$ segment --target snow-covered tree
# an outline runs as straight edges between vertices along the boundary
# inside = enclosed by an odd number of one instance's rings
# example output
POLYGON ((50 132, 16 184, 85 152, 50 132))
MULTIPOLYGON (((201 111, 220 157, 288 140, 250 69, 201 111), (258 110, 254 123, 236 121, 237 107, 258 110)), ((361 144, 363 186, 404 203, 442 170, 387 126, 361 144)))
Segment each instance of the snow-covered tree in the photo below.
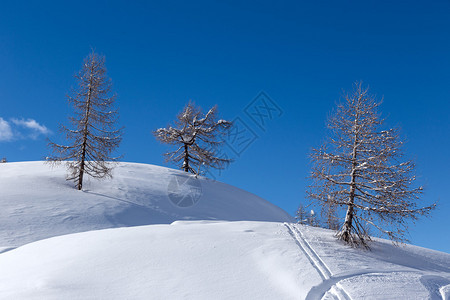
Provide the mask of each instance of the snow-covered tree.
POLYGON ((303 224, 304 225, 308 223, 308 213, 304 206, 301 204, 300 204, 297 210, 295 218, 299 224, 303 224))
POLYGON ((112 164, 119 157, 112 157, 111 153, 118 147, 121 141, 122 129, 115 129, 118 117, 118 113, 114 106, 116 95, 111 92, 112 84, 110 79, 106 76, 105 57, 92 52, 84 61, 81 71, 75 76, 78 86, 67 99, 74 110, 74 115, 69 118, 72 128, 70 129, 61 124, 61 130, 65 135, 69 145, 62 145, 49 141, 48 145, 53 151, 54 155, 46 158, 51 164, 66 161, 70 173, 67 179, 75 181, 78 190, 82 189, 84 173, 96 178, 103 178, 107 176, 111 176, 112 164))
POLYGON ((320 223, 314 210, 312 209, 311 209, 307 218, 307 223, 309 226, 318 227, 320 226, 320 223))
POLYGON ((329 140, 318 149, 313 149, 311 156, 313 165, 312 174, 312 183, 309 190, 309 196, 325 207, 335 205, 345 210, 345 218, 340 229, 337 234, 338 238, 353 246, 360 245, 368 247, 367 241, 370 240, 367 228, 372 226, 391 239, 394 243, 407 241, 405 235, 408 229, 409 221, 415 221, 421 215, 427 215, 436 205, 422 207, 418 205, 419 197, 422 192, 422 187, 415 185, 414 166, 413 162, 409 160, 404 160, 402 152, 403 141, 399 137, 398 128, 382 130, 383 120, 377 111, 381 103, 375 97, 369 94, 367 88, 363 88, 361 83, 356 83, 353 92, 344 96, 344 101, 337 105, 337 109, 329 119, 328 124, 330 131, 329 140))
POLYGON ((315 227, 319 227, 320 223, 314 210, 310 209, 308 210, 309 205, 305 206, 301 204, 300 204, 296 212, 296 216, 295 217, 297 221, 297 223, 304 225, 314 226, 315 227))
POLYGON ((196 107, 193 103, 189 102, 175 120, 175 125, 164 128, 157 129, 154 133, 155 137, 161 142, 167 144, 175 146, 176 150, 165 153, 166 160, 173 162, 186 172, 190 172, 197 174, 209 168, 222 169, 232 161, 225 157, 219 157, 219 147, 224 141, 220 138, 226 135, 228 129, 231 127, 231 122, 221 119, 217 121, 217 105, 212 108, 204 115, 199 107, 196 107))

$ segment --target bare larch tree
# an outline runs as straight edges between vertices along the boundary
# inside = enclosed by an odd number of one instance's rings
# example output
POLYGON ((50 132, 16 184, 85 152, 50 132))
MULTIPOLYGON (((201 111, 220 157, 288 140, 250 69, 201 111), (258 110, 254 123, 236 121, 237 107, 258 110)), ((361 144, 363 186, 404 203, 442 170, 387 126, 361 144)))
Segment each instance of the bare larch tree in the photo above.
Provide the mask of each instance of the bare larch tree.
POLYGON ((118 113, 114 106, 116 95, 111 92, 112 84, 110 79, 106 76, 105 57, 92 52, 84 61, 81 71, 75 77, 78 83, 78 87, 72 90, 72 95, 68 97, 69 104, 74 108, 74 116, 69 118, 72 130, 60 124, 61 130, 65 135, 69 145, 62 145, 49 141, 48 144, 54 155, 46 158, 48 162, 56 164, 63 161, 67 161, 67 165, 70 173, 67 179, 75 181, 78 190, 82 190, 84 174, 87 174, 95 178, 110 177, 113 164, 119 157, 112 157, 111 153, 118 147, 121 141, 122 129, 115 129, 118 118, 118 113))
POLYGON ((163 143, 176 146, 176 150, 165 153, 166 161, 171 161, 178 165, 182 170, 196 174, 202 173, 201 167, 205 172, 208 168, 223 169, 231 160, 225 157, 219 157, 219 147, 224 141, 220 138, 226 135, 227 131, 231 126, 231 122, 221 119, 217 121, 217 105, 212 108, 204 115, 199 107, 196 107, 193 103, 189 102, 175 120, 175 125, 164 128, 157 129, 154 133, 156 139, 163 143))
POLYGON ((312 182, 308 192, 310 198, 319 202, 322 206, 329 207, 333 204, 346 211, 342 226, 337 233, 338 238, 353 246, 361 245, 367 248, 370 240, 368 228, 373 227, 396 243, 408 241, 405 236, 408 230, 409 221, 415 221, 421 215, 427 215, 436 205, 421 207, 417 204, 423 189, 415 184, 414 165, 412 161, 403 159, 402 147, 404 143, 399 136, 398 128, 382 130, 383 120, 378 112, 381 102, 368 93, 368 89, 363 87, 361 83, 356 83, 352 93, 346 94, 343 102, 337 105, 337 109, 329 119, 328 126, 330 133, 327 141, 318 149, 313 149, 311 156, 313 165, 311 174, 312 182))

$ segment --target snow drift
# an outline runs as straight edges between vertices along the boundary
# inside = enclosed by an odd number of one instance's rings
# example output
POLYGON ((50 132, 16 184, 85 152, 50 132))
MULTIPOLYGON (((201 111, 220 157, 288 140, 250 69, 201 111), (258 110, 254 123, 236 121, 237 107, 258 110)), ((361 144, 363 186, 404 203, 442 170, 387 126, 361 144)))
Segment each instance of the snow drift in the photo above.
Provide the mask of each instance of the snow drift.
POLYGON ((2 163, 0 171, 0 247, 14 247, 53 236, 106 228, 156 224, 169 224, 177 220, 215 220, 238 221, 292 221, 291 217, 283 210, 255 195, 223 183, 204 178, 196 178, 184 172, 167 168, 144 164, 130 163, 119 163, 113 171, 113 179, 99 180, 86 178, 83 191, 75 190, 72 182, 65 180, 66 171, 64 165, 54 168, 42 162, 2 163))
POLYGON ((83 192, 75 190, 71 183, 64 180, 65 168, 52 169, 40 162, 2 164, 0 175, 0 252, 0 299, 450 299, 450 254, 408 245, 394 248, 388 240, 376 239, 371 252, 351 248, 338 242, 331 231, 290 223, 293 219, 281 209, 254 195, 225 184, 202 178, 196 179, 182 172, 165 168, 141 164, 121 163, 115 168, 113 180, 87 181, 83 192))
POLYGON ((312 299, 449 299, 450 277, 450 255, 413 246, 395 248, 387 241, 379 240, 372 252, 353 249, 337 242, 331 231, 288 223, 263 222, 177 221, 170 225, 155 225, 99 230, 56 237, 31 243, 10 251, 0 254, 0 299, 7 299, 312 299))

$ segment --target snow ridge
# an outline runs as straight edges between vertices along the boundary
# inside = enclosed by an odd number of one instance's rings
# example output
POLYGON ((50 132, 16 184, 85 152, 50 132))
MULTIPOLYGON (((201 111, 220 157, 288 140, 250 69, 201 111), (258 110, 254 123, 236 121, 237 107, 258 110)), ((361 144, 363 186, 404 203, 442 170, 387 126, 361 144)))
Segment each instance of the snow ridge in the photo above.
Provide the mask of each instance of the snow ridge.
POLYGON ((151 165, 121 162, 116 165, 112 179, 99 181, 87 177, 82 191, 76 190, 71 182, 65 181, 66 169, 64 164, 53 168, 43 162, 3 163, 0 177, 0 247, 16 247, 39 240, 55 236, 100 229, 157 224, 169 224, 178 220, 264 221, 275 222, 290 222, 293 218, 278 207, 255 195, 226 184, 202 177, 194 178, 185 172, 151 165), (186 192, 185 187, 190 188, 190 181, 200 187, 199 199, 190 207, 182 207, 175 202, 186 192), (176 182, 187 182, 184 186, 172 185, 176 182))

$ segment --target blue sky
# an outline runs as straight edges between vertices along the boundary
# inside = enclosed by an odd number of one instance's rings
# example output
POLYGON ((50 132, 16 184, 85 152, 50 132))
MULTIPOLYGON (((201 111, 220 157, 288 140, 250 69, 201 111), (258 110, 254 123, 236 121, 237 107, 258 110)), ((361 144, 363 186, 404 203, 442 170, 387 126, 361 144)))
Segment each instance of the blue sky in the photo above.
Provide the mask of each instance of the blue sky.
POLYGON ((430 219, 421 219, 409 232, 413 244, 450 252, 449 184, 450 102, 450 2, 381 1, 362 3, 355 1, 280 1, 252 3, 240 1, 205 2, 164 1, 160 3, 145 1, 122 2, 118 1, 29 1, 25 2, 3 1, 0 13, 0 156, 12 161, 40 160, 47 155, 45 136, 58 140, 58 123, 65 123, 70 112, 65 96, 75 84, 72 75, 80 69, 82 60, 92 48, 105 55, 108 74, 113 80, 125 136, 119 150, 127 161, 165 165, 162 154, 166 149, 153 138, 150 131, 168 124, 190 99, 205 109, 217 104, 222 118, 236 119, 246 128, 252 143, 244 150, 238 149, 235 161, 218 179, 257 194, 294 214, 297 205, 304 199, 310 165, 308 157, 311 148, 320 145, 326 134, 325 121, 344 89, 349 90, 354 81, 362 80, 371 87, 373 93, 385 99, 382 109, 389 125, 400 126, 407 141, 406 154, 416 160, 419 182, 425 184, 424 203, 439 201, 439 207, 430 219), (274 104, 280 109, 261 126, 247 113, 261 104, 261 91, 271 98, 265 102, 274 104))

